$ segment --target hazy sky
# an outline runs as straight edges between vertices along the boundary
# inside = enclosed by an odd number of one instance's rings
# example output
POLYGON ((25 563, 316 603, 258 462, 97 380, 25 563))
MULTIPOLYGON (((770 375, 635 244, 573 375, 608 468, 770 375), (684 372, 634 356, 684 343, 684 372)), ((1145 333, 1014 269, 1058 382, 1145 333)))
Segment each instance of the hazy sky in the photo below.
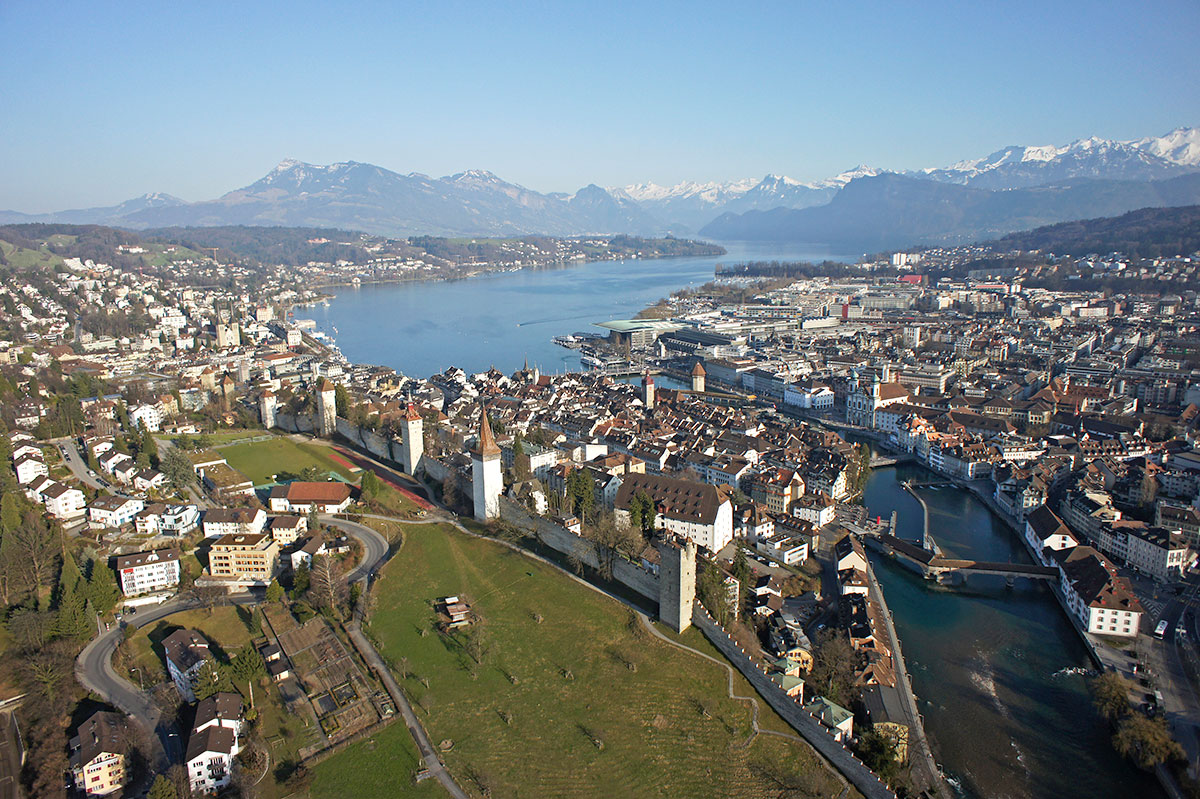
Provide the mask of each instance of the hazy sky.
POLYGON ((351 159, 435 176, 478 167, 540 191, 573 191, 584 185, 758 177, 771 171, 806 180, 825 177, 860 163, 894 169, 942 165, 1014 144, 1060 144, 1091 135, 1127 140, 1200 123, 1200 3, 916 2, 569 3, 432 2, 330 3, 121 3, 0 0, 0 207, 32 212, 111 204, 154 190, 200 201, 255 181, 286 156, 320 164, 351 159))

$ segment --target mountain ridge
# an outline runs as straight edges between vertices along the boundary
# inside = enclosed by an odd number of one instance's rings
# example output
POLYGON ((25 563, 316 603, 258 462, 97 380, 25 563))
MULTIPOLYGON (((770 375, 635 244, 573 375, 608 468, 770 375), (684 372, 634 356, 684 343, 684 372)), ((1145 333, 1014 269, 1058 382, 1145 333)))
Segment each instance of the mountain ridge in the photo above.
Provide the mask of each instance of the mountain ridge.
MULTIPOLYGON (((286 157, 255 182, 212 199, 189 203, 166 194, 152 193, 113 206, 77 209, 42 215, 0 210, 0 223, 93 223, 138 229, 175 226, 272 225, 350 228, 388 236, 432 235, 457 236, 583 235, 625 233, 640 235, 683 234, 729 227, 729 215, 825 207, 860 179, 889 175, 984 190, 1001 191, 1063 185, 1081 179, 1151 182, 1200 172, 1200 129, 1183 126, 1164 135, 1125 142, 1089 137, 1066 145, 1013 146, 947 166, 898 172, 862 165, 822 180, 804 182, 776 173, 762 178, 704 182, 686 181, 668 187, 648 182, 606 189, 591 183, 573 194, 542 193, 508 181, 485 169, 470 169, 437 178, 418 172, 400 173, 376 165, 351 160, 321 166, 286 157)), ((978 232, 987 234, 994 219, 978 232)))

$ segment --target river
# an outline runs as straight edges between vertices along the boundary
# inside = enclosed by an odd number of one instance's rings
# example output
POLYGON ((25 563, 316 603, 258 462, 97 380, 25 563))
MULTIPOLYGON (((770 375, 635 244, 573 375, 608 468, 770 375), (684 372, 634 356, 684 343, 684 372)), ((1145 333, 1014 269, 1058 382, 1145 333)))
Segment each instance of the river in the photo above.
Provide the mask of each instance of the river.
MULTIPOLYGON (((1113 753, 1108 727, 1093 711, 1084 676, 1068 670, 1093 667, 1082 644, 1046 584, 1021 579, 1009 590, 1000 577, 972 576, 965 587, 945 588, 932 585, 886 558, 871 555, 893 617, 935 754, 959 796, 1023 799, 1078 797, 1162 797, 1158 782, 1113 753)), ((1027 552, 1011 531, 970 493, 956 488, 920 489, 929 509, 931 533, 948 556, 994 561, 1032 562, 1027 552)), ((925 518, 920 504, 899 485, 904 479, 930 479, 933 474, 915 465, 874 470, 864 491, 864 503, 872 513, 887 518, 896 509, 898 536, 918 541, 925 518)))
POLYGON ((855 257, 777 245, 728 245, 728 255, 618 261, 598 261, 563 267, 495 273, 462 280, 379 284, 339 288, 329 306, 297 310, 297 316, 315 318, 319 329, 333 336, 343 354, 352 362, 387 366, 414 377, 424 378, 455 365, 473 374, 495 366, 507 374, 520 369, 525 359, 548 374, 580 370, 578 352, 552 344, 552 337, 582 331, 605 333, 593 323, 627 318, 680 288, 701 285, 713 279, 716 264, 758 260, 851 260, 855 257))

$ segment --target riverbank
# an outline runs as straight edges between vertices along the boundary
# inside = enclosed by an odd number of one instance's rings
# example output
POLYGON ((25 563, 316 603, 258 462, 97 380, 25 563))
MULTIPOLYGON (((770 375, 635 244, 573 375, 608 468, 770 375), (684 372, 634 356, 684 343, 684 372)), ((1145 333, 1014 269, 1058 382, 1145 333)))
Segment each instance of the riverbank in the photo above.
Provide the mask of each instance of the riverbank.
MULTIPOLYGON (((1010 588, 1001 577, 972 576, 968 585, 952 588, 935 585, 875 552, 869 554, 904 648, 906 667, 930 746, 957 796, 1038 799, 1042 797, 1159 796, 1159 786, 1153 778, 1114 754, 1106 727, 1092 723, 1094 711, 1083 673, 1095 663, 1058 601, 1045 594, 1054 590, 1037 582, 1019 580, 1010 588)), ((1011 539, 1015 531, 974 493, 956 486, 920 492, 928 511, 902 484, 928 479, 932 472, 917 465, 874 469, 863 499, 873 516, 898 512, 896 536, 919 542, 927 525, 949 557, 1003 562, 1025 560, 1026 548, 1011 539)))

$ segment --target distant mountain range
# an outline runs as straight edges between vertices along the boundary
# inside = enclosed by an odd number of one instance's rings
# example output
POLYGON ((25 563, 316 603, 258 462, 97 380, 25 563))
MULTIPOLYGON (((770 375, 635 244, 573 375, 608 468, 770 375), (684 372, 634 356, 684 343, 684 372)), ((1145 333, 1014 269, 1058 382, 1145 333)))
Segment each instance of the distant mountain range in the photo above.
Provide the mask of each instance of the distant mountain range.
POLYGON ((1119 213, 1141 207, 1200 203, 1199 189, 1186 177, 1200 173, 1200 129, 1182 128, 1162 136, 1123 142, 1091 138, 1063 146, 1010 146, 987 156, 938 168, 899 173, 861 166, 821 181, 803 182, 777 175, 720 183, 684 183, 667 187, 646 183, 607 189, 591 184, 572 194, 544 194, 505 181, 488 171, 473 170, 435 179, 419 173, 404 174, 354 161, 321 166, 286 159, 257 182, 208 201, 188 203, 166 194, 149 194, 112 207, 80 209, 40 215, 0 210, 0 224, 37 222, 94 223, 134 229, 231 225, 337 227, 396 237, 418 235, 483 236, 695 233, 718 239, 802 241, 848 251, 913 244, 969 241, 1054 222, 1119 213))

